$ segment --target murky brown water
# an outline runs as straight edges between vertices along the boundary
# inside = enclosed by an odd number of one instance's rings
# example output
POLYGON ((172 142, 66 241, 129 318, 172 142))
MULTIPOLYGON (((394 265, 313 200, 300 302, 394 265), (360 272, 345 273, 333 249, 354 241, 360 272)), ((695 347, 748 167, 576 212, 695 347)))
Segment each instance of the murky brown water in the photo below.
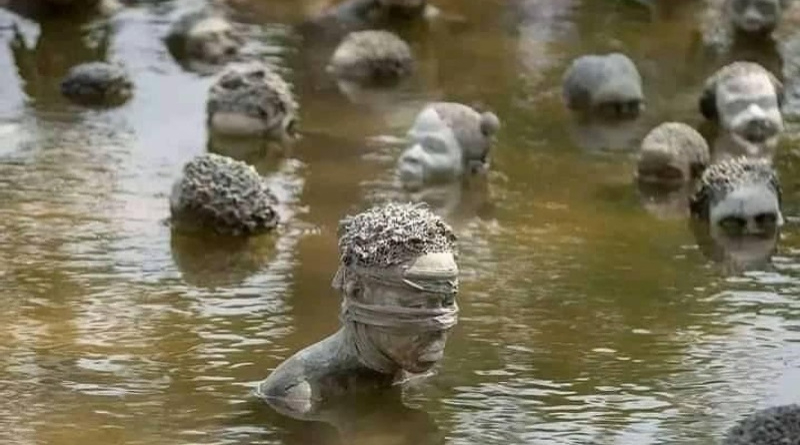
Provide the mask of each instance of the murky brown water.
POLYGON ((656 218, 644 209, 632 180, 631 152, 598 149, 608 141, 632 140, 665 118, 699 123, 694 101, 709 67, 697 62, 690 32, 695 13, 692 2, 671 2, 654 17, 638 7, 608 0, 447 0, 439 5, 464 21, 405 33, 421 60, 420 78, 401 97, 351 104, 324 75, 311 69, 325 63, 325 49, 309 50, 289 27, 318 2, 238 0, 238 12, 257 44, 294 84, 301 103, 305 138, 286 155, 245 155, 273 180, 290 220, 278 235, 240 245, 175 237, 167 226, 169 188, 184 162, 208 149, 204 120, 205 92, 212 78, 187 72, 174 62, 160 41, 172 17, 197 3, 175 0, 129 8, 110 21, 50 21, 39 24, 0 9, 0 341, 0 442, 21 444, 125 443, 130 444, 320 444, 324 443, 583 444, 711 443, 739 416, 757 407, 800 400, 800 244, 798 237, 798 129, 793 125, 776 163, 782 175, 787 225, 771 265, 736 274, 706 258, 684 220, 656 218), (251 397, 250 389, 288 355, 336 329, 339 298, 329 287, 336 264, 336 223, 341 217, 376 202, 400 198, 392 182, 393 161, 401 149, 380 136, 401 136, 423 102, 437 98, 482 104, 495 110, 505 122, 496 148, 489 190, 444 190, 440 208, 459 231, 462 251, 461 317, 437 376, 399 394, 368 400, 321 423, 300 423, 279 418, 251 397), (575 127, 561 106, 559 82, 567 62, 579 53, 624 49, 640 66, 651 103, 631 136, 575 127), (117 110, 89 111, 71 106, 58 96, 58 80, 72 64, 95 59, 118 60, 134 75, 135 99, 117 110), (9 23, 16 21, 27 39, 28 52, 14 42, 9 23))

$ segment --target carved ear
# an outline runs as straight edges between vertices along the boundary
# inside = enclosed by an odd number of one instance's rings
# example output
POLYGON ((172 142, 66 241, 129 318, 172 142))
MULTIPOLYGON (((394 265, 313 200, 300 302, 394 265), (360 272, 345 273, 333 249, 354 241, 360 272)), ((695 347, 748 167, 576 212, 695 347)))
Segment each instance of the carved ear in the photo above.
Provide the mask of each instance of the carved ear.
POLYGON ((498 131, 501 125, 498 117, 494 113, 490 112, 485 112, 481 114, 480 128, 482 133, 487 137, 492 135, 498 131))
POLYGON ((778 103, 781 108, 783 107, 785 100, 785 96, 783 83, 773 74, 769 72, 769 77, 776 91, 778 103))
POLYGON ((716 105, 716 91, 717 83, 715 79, 712 81, 708 81, 705 86, 699 101, 699 107, 700 111, 705 118, 713 121, 718 119, 718 113, 716 105))

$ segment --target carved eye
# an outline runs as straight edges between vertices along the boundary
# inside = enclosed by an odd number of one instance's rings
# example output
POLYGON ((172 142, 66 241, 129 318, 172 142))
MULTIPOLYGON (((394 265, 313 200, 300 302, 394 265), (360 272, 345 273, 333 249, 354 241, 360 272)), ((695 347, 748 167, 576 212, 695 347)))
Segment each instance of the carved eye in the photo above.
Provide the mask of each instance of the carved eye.
POLYGON ((454 305, 455 303, 455 296, 454 294, 450 294, 446 296, 445 296, 442 301, 442 305, 445 307, 449 307, 454 305))
POLYGON ((733 235, 742 234, 745 230, 747 224, 745 219, 738 216, 729 216, 719 221, 719 225, 727 234, 733 235))
POLYGON ((764 212, 766 213, 761 213, 755 216, 754 219, 757 225, 762 228, 770 228, 775 226, 777 221, 777 217, 774 213, 768 212, 764 212))

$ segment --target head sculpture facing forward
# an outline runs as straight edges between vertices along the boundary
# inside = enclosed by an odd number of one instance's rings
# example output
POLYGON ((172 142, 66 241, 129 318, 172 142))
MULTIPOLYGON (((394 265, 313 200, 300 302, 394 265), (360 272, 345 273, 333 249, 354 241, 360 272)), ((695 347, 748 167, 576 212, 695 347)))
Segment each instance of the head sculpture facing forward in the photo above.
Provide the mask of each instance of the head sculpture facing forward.
POLYGON ((342 326, 339 331, 325 339, 298 352, 276 368, 270 376, 260 384, 257 393, 279 412, 301 418, 312 413, 325 401, 360 390, 391 386, 403 373, 422 373, 434 366, 442 357, 448 333, 457 321, 458 268, 456 262, 456 238, 449 226, 423 206, 408 204, 386 204, 344 219, 340 225, 341 235, 339 242, 340 265, 333 281, 333 287, 342 294, 340 318, 342 326))
POLYGON ((500 119, 491 111, 481 113, 465 105, 451 102, 436 102, 428 105, 420 112, 408 134, 411 144, 398 158, 397 171, 403 187, 409 190, 417 190, 428 184, 451 181, 465 174, 485 173, 489 167, 489 152, 495 136, 500 127, 500 119))
POLYGON ((741 420, 728 430, 721 445, 800 445, 800 405, 791 404, 772 407, 760 410, 741 420))
POLYGON ((725 0, 723 7, 724 16, 729 24, 736 33, 749 36, 768 36, 777 28, 786 9, 790 6, 791 0, 725 0))
POLYGON ((645 100, 642 87, 642 80, 637 68, 631 59, 622 53, 612 53, 605 55, 585 55, 574 60, 566 71, 563 81, 563 98, 568 108, 588 115, 612 119, 629 119, 638 117, 644 106, 645 100))
POLYGON ((685 124, 676 122, 667 122, 653 129, 642 141, 637 161, 637 178, 639 182, 668 187, 679 187, 699 177, 708 164, 710 157, 708 145, 703 136, 691 127, 685 124))
POLYGON ((735 143, 745 148, 748 155, 760 155, 766 150, 771 150, 777 143, 778 138, 784 127, 781 106, 783 102, 783 85, 767 70, 754 62, 734 62, 720 69, 707 80, 699 104, 700 110, 705 118, 718 122, 721 130, 729 134, 735 143))
POLYGON ((723 233, 729 236, 753 236, 772 235, 783 223, 781 208, 781 189, 776 172, 767 160, 739 157, 713 164, 703 173, 698 189, 691 199, 690 206, 693 215, 709 223, 712 236, 717 232, 723 233))

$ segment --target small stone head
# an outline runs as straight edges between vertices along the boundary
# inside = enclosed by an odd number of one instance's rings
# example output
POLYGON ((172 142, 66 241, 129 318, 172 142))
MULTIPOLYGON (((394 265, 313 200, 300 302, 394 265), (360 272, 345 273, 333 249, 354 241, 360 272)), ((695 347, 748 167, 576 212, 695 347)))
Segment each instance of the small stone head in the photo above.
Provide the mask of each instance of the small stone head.
POLYGON ((789 5, 789 0, 726 0, 725 6, 725 12, 732 26, 737 32, 748 35, 758 35, 765 36, 770 34, 779 24, 784 11, 789 5))
POLYGON ((781 206, 781 191, 776 172, 767 160, 739 157, 712 164, 703 174, 698 189, 691 199, 690 206, 693 214, 708 222, 712 238, 721 233, 729 237, 768 237, 774 235, 775 231, 783 225, 781 206))
POLYGON ((592 55, 582 56, 574 60, 564 75, 563 86, 563 97, 568 108, 594 116, 611 119, 629 119, 637 117, 644 108, 644 97, 642 87, 642 79, 634 63, 626 55, 619 53, 613 53, 606 55, 592 55))
POLYGON ((72 101, 84 105, 110 106, 122 104, 132 96, 133 84, 125 70, 119 66, 103 62, 89 62, 72 67, 62 81, 60 86, 62 94, 72 101))
POLYGON ((707 80, 699 105, 702 113, 707 119, 717 121, 723 131, 728 132, 736 143, 746 148, 749 154, 755 155, 767 148, 774 147, 780 134, 784 128, 781 106, 783 102, 783 86, 771 73, 756 63, 748 62, 735 62, 722 68, 707 80))
POLYGON ((401 369, 414 373, 424 372, 441 360, 449 331, 456 324, 457 314, 458 267, 456 263, 456 238, 449 226, 423 206, 408 204, 386 204, 345 219, 340 226, 339 246, 341 265, 333 286, 343 293, 342 317, 347 329, 353 329, 362 344, 357 348, 362 355, 370 354, 374 357, 360 357, 365 364, 387 361, 383 370, 401 369))
POLYGON ((459 143, 453 130, 436 110, 432 107, 426 107, 417 117, 408 135, 413 144, 403 152, 398 160, 397 171, 400 180, 404 188, 415 191, 429 184, 443 183, 455 180, 463 175, 466 162, 463 149, 459 143))
POLYGON ((253 167, 225 156, 213 154, 205 154, 196 157, 185 165, 181 177, 175 182, 170 197, 170 207, 173 223, 178 227, 194 230, 208 229, 222 235, 253 235, 268 232, 274 229, 278 223, 278 215, 274 207, 276 200, 268 188, 264 179, 253 167))
POLYGON ((175 23, 167 37, 167 44, 179 55, 213 64, 222 64, 236 56, 243 42, 239 35, 235 31, 230 22, 220 15, 205 11, 199 11, 184 16, 175 23))
POLYGON ((708 164, 710 157, 708 144, 702 136, 694 129, 686 124, 674 122, 669 122, 660 125, 651 131, 642 142, 637 161, 637 180, 641 182, 668 187, 679 187, 699 177, 708 164))
POLYGON ((760 410, 741 420, 728 430, 721 445, 795 445, 800 443, 800 405, 791 404, 772 407, 760 410))
POLYGON ((247 63, 228 65, 210 89, 207 107, 208 121, 212 131, 227 135, 246 136, 259 136, 282 141, 293 139, 296 135, 296 122, 299 107, 288 84, 276 73, 263 63, 251 62, 247 63))
POLYGON ((335 50, 330 60, 327 70, 339 79, 347 80, 367 85, 374 85, 393 84, 410 75, 413 70, 414 61, 410 48, 407 43, 391 32, 376 30, 370 30, 349 33, 335 50))

